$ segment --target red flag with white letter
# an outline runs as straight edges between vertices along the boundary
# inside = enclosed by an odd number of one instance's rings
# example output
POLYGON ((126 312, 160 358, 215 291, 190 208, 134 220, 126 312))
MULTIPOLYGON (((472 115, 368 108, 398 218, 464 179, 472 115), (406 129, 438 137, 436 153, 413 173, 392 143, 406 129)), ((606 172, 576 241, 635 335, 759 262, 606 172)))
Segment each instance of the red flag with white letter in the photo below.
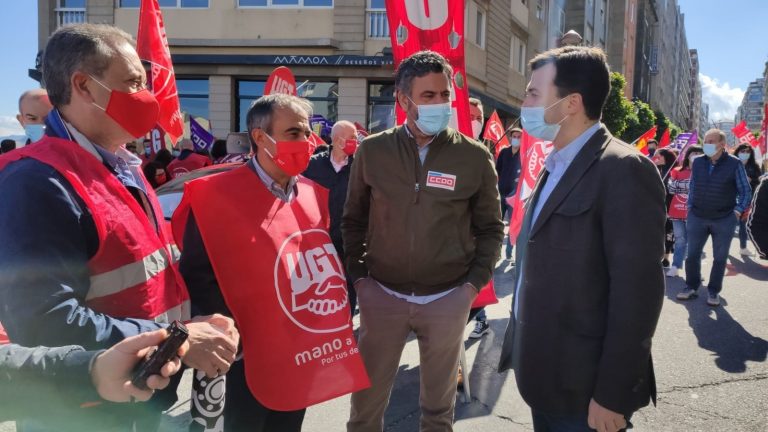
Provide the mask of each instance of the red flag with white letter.
POLYGON ((500 151, 504 148, 510 145, 509 141, 505 133, 505 129, 495 109, 488 121, 486 123, 483 135, 483 139, 491 141, 496 145, 495 149, 495 157, 498 158, 500 151))
POLYGON ((295 78, 290 69, 284 66, 280 66, 273 71, 268 78, 265 87, 265 95, 277 94, 280 93, 293 95, 297 95, 297 88, 295 78))
MULTIPOLYGON (((472 136, 472 130, 469 115, 468 87, 465 68, 464 47, 464 2, 460 0, 386 0, 386 9, 390 31, 395 67, 403 60, 414 53, 424 50, 432 50, 444 56, 453 68, 452 87, 452 97, 453 115, 450 125, 465 135, 472 136)), ((405 121, 405 113, 397 106, 398 125, 405 121)))
POLYGON ((537 179, 544 166, 546 158, 554 148, 550 141, 544 141, 531 136, 524 129, 521 140, 521 176, 518 182, 517 192, 509 204, 512 206, 513 210, 509 225, 509 235, 510 243, 514 244, 521 228, 527 202, 532 193, 537 179))
POLYGON ((183 120, 180 109, 180 105, 174 72, 161 11, 157 0, 141 0, 137 38, 137 51, 140 59, 151 64, 150 78, 151 89, 159 103, 161 113, 157 123, 171 138, 174 143, 183 135, 183 120))
POLYGON ((759 142, 748 128, 745 121, 743 121, 731 129, 740 144, 749 144, 753 147, 759 147, 759 142))

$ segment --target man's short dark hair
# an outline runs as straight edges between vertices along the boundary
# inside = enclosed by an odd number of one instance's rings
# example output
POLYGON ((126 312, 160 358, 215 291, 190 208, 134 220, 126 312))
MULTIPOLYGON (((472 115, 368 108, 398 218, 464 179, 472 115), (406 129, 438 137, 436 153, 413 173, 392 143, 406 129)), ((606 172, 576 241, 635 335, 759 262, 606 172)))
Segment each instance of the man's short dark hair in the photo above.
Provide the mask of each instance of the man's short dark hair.
POLYGON ((90 24, 89 23, 65 26, 56 31, 49 39, 44 51, 42 64, 43 84, 47 91, 50 100, 53 106, 58 107, 69 104, 71 96, 71 77, 77 70, 100 78, 109 66, 111 60, 115 55, 117 46, 123 43, 127 43, 135 47, 135 42, 129 34, 114 26, 103 24, 90 24))
POLYGON ((16 149, 17 145, 16 141, 15 141, 11 139, 3 139, 0 143, 0 154, 4 154, 16 149))
POLYGON ((556 71, 554 83, 558 90, 558 97, 562 98, 573 93, 577 93, 581 95, 587 117, 593 120, 599 120, 610 89, 610 73, 606 55, 602 49, 594 47, 567 46, 550 50, 536 56, 530 63, 531 69, 536 70, 548 64, 554 64, 556 71))
POLYGON ((443 56, 435 52, 426 50, 415 53, 402 61, 395 72, 395 86, 398 91, 403 93, 409 96, 413 79, 417 77, 422 77, 432 73, 444 73, 450 83, 452 81, 453 69, 443 56))
POLYGON ((311 103, 307 100, 296 96, 285 94, 274 94, 261 97, 254 102, 249 109, 246 118, 247 129, 252 148, 255 152, 256 147, 251 136, 253 129, 262 129, 268 134, 272 135, 272 116, 276 108, 294 107, 306 111, 308 117, 312 117, 313 109, 311 103))

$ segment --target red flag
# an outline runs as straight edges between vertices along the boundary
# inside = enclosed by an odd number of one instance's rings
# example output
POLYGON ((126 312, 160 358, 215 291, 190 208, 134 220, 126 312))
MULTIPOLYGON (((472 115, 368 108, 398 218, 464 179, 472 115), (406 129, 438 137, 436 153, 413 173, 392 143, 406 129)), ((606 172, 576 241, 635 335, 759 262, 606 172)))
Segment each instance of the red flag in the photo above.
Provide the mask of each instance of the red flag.
POLYGON ((293 95, 297 95, 297 88, 295 78, 290 69, 284 66, 280 66, 271 73, 265 85, 265 95, 268 95, 280 93, 293 95))
POLYGON ((160 116, 157 123, 171 138, 174 143, 183 135, 183 119, 181 114, 175 77, 161 11, 157 0, 142 0, 141 4, 137 37, 137 52, 142 61, 150 62, 151 66, 150 79, 151 89, 160 104, 160 116))
POLYGON ((635 142, 635 148, 643 154, 647 156, 649 153, 647 146, 647 142, 650 140, 655 139, 657 128, 658 127, 654 126, 653 127, 640 136, 635 142))
POLYGON ((671 142, 670 133, 669 127, 668 129, 667 127, 662 135, 662 136, 659 143, 659 148, 661 148, 669 146, 671 142))
POLYGON ((313 131, 312 131, 309 138, 308 138, 310 142, 314 145, 314 148, 318 148, 317 147, 326 145, 325 141, 313 131))
POLYGON ((554 147, 550 141, 543 141, 529 135, 523 130, 520 153, 522 157, 521 162, 522 169, 518 183, 517 191, 510 204, 513 210, 509 225, 509 237, 510 243, 514 244, 521 228, 526 204, 533 191, 536 180, 544 166, 546 157, 550 154, 554 147))
POLYGON ((495 157, 497 158, 502 149, 510 145, 509 141, 505 133, 505 129, 501 122, 497 113, 494 109, 494 111, 486 123, 483 135, 483 139, 488 140, 496 144, 495 157))
POLYGON ((748 128, 745 121, 743 119, 739 124, 735 126, 732 130, 738 141, 742 144, 749 144, 753 147, 759 146, 759 142, 748 128))
MULTIPOLYGON (((420 50, 431 50, 443 55, 452 66, 454 75, 452 81, 453 90, 452 99, 453 113, 450 125, 469 137, 473 135, 469 116, 468 85, 466 76, 464 50, 464 2, 460 0, 385 0, 395 67, 404 59, 420 50)), ((397 109, 398 124, 405 122, 405 114, 398 104, 397 109)))

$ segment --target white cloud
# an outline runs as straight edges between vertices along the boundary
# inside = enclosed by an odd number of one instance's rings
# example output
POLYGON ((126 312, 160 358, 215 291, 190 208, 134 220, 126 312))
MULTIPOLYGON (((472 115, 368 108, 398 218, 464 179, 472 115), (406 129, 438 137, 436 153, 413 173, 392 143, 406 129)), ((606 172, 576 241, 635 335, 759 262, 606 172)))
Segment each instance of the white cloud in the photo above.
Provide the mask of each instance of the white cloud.
POLYGON ((733 87, 727 82, 721 83, 716 79, 700 73, 699 77, 702 87, 702 98, 703 102, 709 104, 709 121, 726 120, 732 121, 742 101, 745 91, 737 87, 733 87))
POLYGON ((0 115, 0 137, 24 135, 24 130, 18 122, 14 116, 0 115))

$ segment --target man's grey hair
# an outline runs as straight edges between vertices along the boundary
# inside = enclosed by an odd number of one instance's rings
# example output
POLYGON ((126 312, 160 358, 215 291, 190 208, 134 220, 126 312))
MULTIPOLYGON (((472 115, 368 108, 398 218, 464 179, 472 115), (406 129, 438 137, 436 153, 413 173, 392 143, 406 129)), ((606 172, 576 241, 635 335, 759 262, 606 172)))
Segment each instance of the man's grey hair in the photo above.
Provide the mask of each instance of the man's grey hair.
MULTIPOLYGON (((272 116, 275 110, 279 108, 291 108, 305 111, 310 118, 312 116, 313 110, 311 103, 305 99, 296 96, 285 94, 274 94, 260 97, 252 104, 246 116, 246 120, 249 138, 254 129, 262 129, 268 134, 272 135, 272 116)), ((250 143, 254 144, 252 138, 250 143)))
POLYGON ((331 130, 331 138, 332 140, 336 138, 343 128, 350 128, 356 131, 356 126, 352 122, 345 120, 342 120, 335 122, 331 130))
POLYGON ((727 137, 725 132, 721 130, 716 128, 712 128, 707 131, 704 135, 705 138, 707 135, 714 134, 718 135, 719 139, 718 140, 719 142, 726 143, 727 137))
POLYGON ((400 64, 395 72, 395 85, 397 90, 409 96, 413 79, 417 77, 422 77, 432 73, 443 73, 451 84, 452 80, 453 71, 451 66, 442 55, 432 51, 420 51, 403 60, 400 64))
POLYGON ((50 37, 44 51, 42 64, 43 84, 48 92, 49 98, 53 106, 58 107, 69 104, 71 97, 71 78, 74 73, 80 71, 100 78, 108 68, 116 53, 116 48, 123 43, 127 43, 135 47, 135 42, 129 34, 114 26, 103 24, 91 24, 87 23, 61 27, 50 37))

